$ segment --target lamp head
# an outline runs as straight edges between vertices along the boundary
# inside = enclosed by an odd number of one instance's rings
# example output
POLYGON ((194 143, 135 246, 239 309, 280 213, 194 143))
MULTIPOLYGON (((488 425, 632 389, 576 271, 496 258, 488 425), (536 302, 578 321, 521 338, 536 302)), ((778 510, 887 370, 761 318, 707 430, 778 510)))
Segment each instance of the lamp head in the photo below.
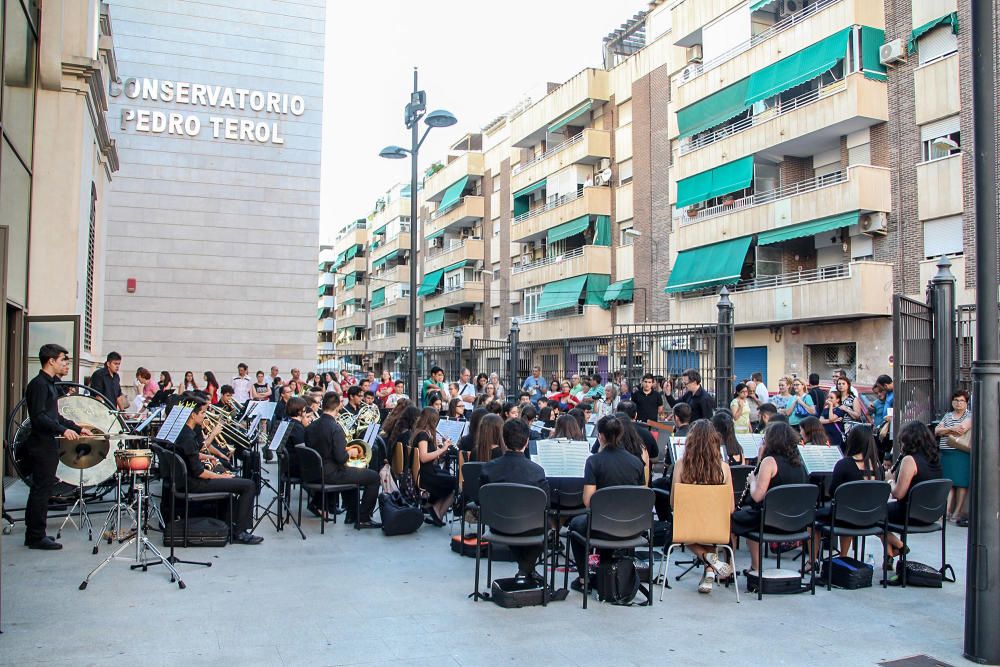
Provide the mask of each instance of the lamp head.
POLYGON ((404 159, 409 156, 409 151, 399 146, 392 145, 384 148, 380 151, 379 156, 388 159, 404 159))
POLYGON ((458 122, 456 117, 448 111, 439 109, 430 112, 425 116, 424 121, 428 126, 437 128, 453 126, 458 122))

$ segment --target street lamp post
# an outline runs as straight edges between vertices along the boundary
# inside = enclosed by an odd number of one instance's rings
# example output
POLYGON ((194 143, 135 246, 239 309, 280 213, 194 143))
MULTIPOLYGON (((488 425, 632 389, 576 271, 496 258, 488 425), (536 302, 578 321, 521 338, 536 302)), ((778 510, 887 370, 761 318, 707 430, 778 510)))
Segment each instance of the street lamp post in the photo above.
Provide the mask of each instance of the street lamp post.
POLYGON ((410 314, 408 360, 409 369, 407 383, 410 394, 416 401, 418 387, 417 354, 417 268, 416 264, 419 229, 417 193, 418 185, 418 159, 419 149, 430 130, 435 127, 448 127, 456 124, 457 120, 453 114, 444 110, 426 111, 426 93, 418 88, 418 71, 414 66, 413 77, 413 88, 410 100, 404 110, 405 127, 411 131, 411 146, 410 150, 394 145, 388 146, 378 153, 381 157, 389 159, 405 159, 408 155, 411 160, 410 199, 410 279, 409 308, 410 314), (419 134, 419 122, 422 118, 427 126, 422 137, 419 134))

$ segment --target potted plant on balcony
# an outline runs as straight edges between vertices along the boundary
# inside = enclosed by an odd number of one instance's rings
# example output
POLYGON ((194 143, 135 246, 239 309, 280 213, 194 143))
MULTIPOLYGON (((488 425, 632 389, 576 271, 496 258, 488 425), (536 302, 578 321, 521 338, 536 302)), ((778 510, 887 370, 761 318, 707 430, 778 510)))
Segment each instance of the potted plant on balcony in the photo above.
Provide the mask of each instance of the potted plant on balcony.
POLYGON ((722 202, 723 205, 730 205, 734 203, 735 199, 734 195, 730 194, 723 197, 722 202))
POLYGON ((695 218, 700 210, 697 205, 693 205, 688 208, 686 212, 689 218, 695 218))
POLYGON ((439 160, 430 165, 425 172, 424 178, 426 179, 429 178, 439 171, 444 170, 444 165, 439 160))

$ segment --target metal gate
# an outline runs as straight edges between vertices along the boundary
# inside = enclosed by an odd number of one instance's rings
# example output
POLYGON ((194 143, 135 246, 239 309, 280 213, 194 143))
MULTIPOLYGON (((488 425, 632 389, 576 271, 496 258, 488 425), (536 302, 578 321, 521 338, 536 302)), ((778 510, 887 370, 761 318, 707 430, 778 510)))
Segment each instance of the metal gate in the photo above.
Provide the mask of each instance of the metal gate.
POLYGON ((933 312, 930 306, 922 302, 900 295, 893 295, 893 356, 894 366, 895 412, 901 417, 894 422, 900 424, 913 420, 929 423, 933 417, 933 389, 934 369, 933 346, 933 312))
MULTIPOLYGON (((417 347, 417 378, 421 382, 430 377, 430 369, 436 366, 443 369, 446 383, 459 381, 462 366, 469 366, 468 351, 462 351, 460 360, 458 350, 455 346, 417 347)), ((405 379, 409 377, 409 359, 408 348, 402 348, 396 357, 396 365, 401 377, 405 379)))
MULTIPOLYGON (((691 324, 643 323, 616 325, 612 344, 614 369, 622 372, 629 379, 630 385, 635 386, 645 373, 651 373, 657 377, 676 379, 687 370, 692 369, 698 371, 702 378, 702 385, 707 391, 716 392, 716 380, 725 376, 731 381, 731 361, 725 361, 721 366, 717 361, 717 346, 720 324, 691 324)), ((719 404, 729 403, 727 395, 719 404)))
POLYGON ((958 374, 958 386, 968 391, 972 391, 972 363, 975 356, 975 343, 977 319, 975 304, 957 307, 956 318, 956 366, 958 374))
MULTIPOLYGON (((612 336, 573 339, 518 340, 518 355, 516 371, 516 382, 518 388, 537 365, 540 369, 544 378, 548 384, 555 380, 570 379, 575 375, 599 375, 603 381, 608 381, 618 369, 613 365, 611 352, 612 336)), ((497 373, 506 385, 510 375, 511 344, 509 340, 475 339, 472 343, 470 368, 476 373, 497 373)))

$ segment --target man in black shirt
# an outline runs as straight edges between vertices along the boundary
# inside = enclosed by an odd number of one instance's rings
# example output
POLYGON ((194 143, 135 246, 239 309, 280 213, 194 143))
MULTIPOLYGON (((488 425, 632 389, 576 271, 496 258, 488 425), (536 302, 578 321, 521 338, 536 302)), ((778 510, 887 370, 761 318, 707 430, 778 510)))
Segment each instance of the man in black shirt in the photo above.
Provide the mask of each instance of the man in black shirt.
POLYGON ((702 386, 700 373, 696 370, 689 368, 683 375, 686 391, 678 401, 691 405, 691 423, 700 419, 711 419, 715 409, 715 401, 702 386))
POLYGON ((818 410, 822 410, 827 398, 827 392, 819 385, 820 377, 818 373, 810 373, 808 379, 808 393, 813 401, 813 405, 817 407, 818 410))
POLYGON ((686 437, 690 427, 692 411, 690 405, 679 401, 673 408, 672 413, 673 417, 674 427, 672 434, 673 437, 686 437))
POLYGON ((98 369, 91 375, 90 386, 91 390, 101 394, 117 409, 122 409, 127 406, 127 401, 124 400, 121 389, 119 370, 122 358, 119 353, 112 351, 107 356, 106 361, 102 368, 98 369))
POLYGON ((651 461, 655 459, 659 456, 659 446, 648 425, 643 422, 636 421, 637 413, 637 407, 635 403, 631 401, 619 401, 618 413, 624 413, 629 419, 633 421, 636 430, 646 450, 651 461))
POLYGON ((640 390, 632 393, 632 400, 635 404, 637 409, 636 421, 645 424, 647 420, 660 421, 660 414, 663 410, 664 402, 663 394, 654 387, 654 376, 650 373, 646 373, 642 378, 640 390))
POLYGON ((379 476, 377 472, 368 468, 347 467, 351 454, 347 447, 346 435, 335 417, 340 406, 340 396, 334 392, 328 392, 323 396, 321 416, 306 429, 305 435, 306 445, 320 454, 323 462, 323 478, 327 484, 358 484, 363 487, 360 512, 360 516, 355 516, 357 512, 356 492, 344 492, 348 498, 346 523, 358 522, 358 528, 380 528, 381 524, 373 521, 372 516, 377 498, 379 483, 379 476))
MULTIPOLYGON (((529 438, 529 427, 521 420, 513 419, 507 421, 503 427, 503 436, 507 451, 503 456, 486 464, 481 471, 480 480, 482 485, 493 483, 513 483, 535 486, 543 490, 548 496, 548 486, 544 470, 537 464, 527 459, 524 454, 529 438)), ((544 585, 544 579, 533 569, 543 550, 542 546, 512 546, 511 550, 518 562, 517 583, 525 582, 530 578, 536 582, 544 585)), ((529 534, 541 534, 540 530, 529 534)))
POLYGON ((39 360, 42 366, 37 376, 28 383, 25 393, 26 405, 31 424, 31 432, 25 445, 22 460, 25 474, 31 474, 31 483, 25 513, 25 545, 33 549, 54 550, 61 549, 62 545, 45 534, 49 499, 54 485, 59 461, 59 450, 56 438, 61 437, 71 441, 79 439, 79 435, 91 435, 90 431, 61 416, 58 411, 57 400, 64 392, 56 384, 57 378, 62 378, 69 370, 67 350, 56 344, 46 344, 39 350, 39 360))
POLYGON ((184 459, 187 470, 187 489, 194 493, 230 492, 236 494, 235 516, 231 518, 234 528, 234 543, 253 545, 261 543, 263 538, 250 533, 252 521, 251 515, 256 487, 252 480, 233 477, 231 473, 216 473, 206 468, 202 460, 200 443, 196 430, 202 427, 207 410, 207 401, 192 395, 187 400, 195 404, 195 408, 181 430, 172 449, 184 459))

